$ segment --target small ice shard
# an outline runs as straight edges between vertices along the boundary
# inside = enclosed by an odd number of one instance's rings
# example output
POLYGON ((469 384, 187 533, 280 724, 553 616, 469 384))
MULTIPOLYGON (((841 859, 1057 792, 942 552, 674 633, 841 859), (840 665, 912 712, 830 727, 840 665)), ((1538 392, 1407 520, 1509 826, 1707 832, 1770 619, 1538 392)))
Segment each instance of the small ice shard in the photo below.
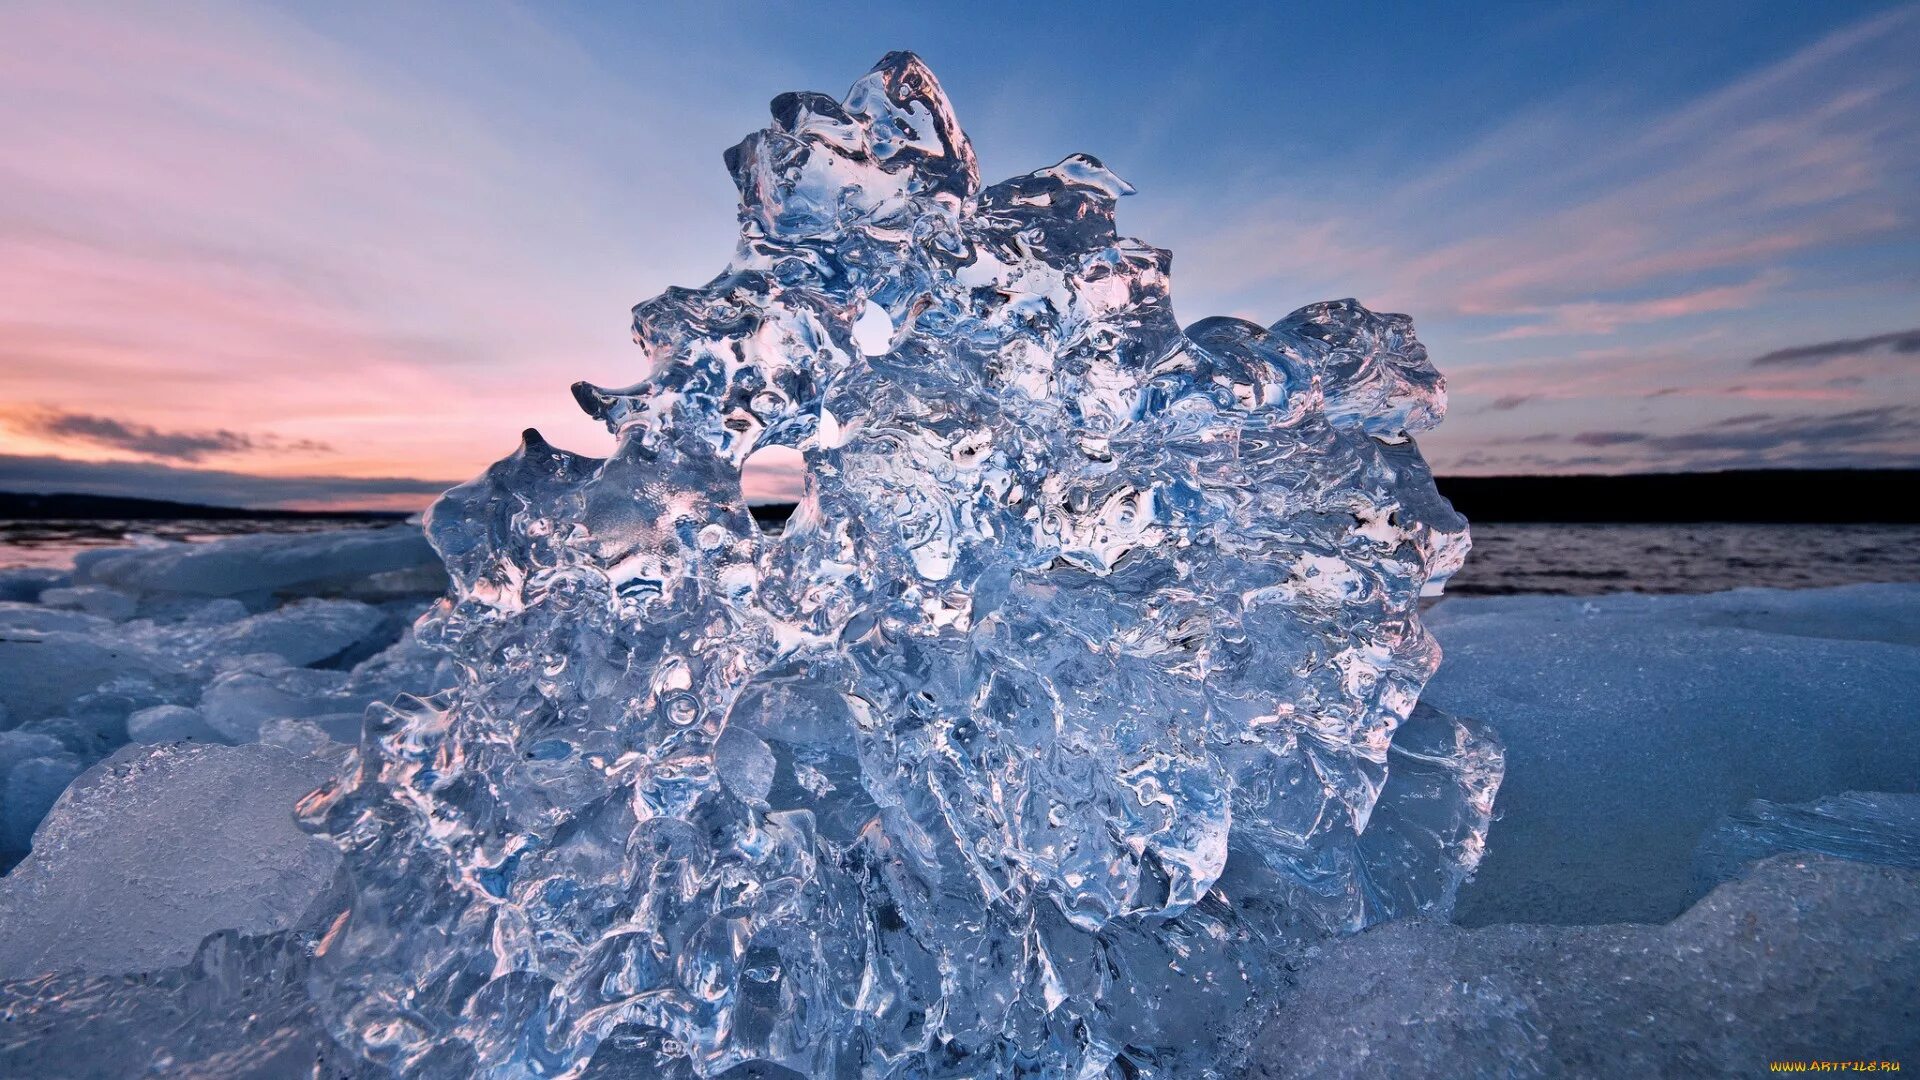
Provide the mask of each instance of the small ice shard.
POLYGON ((294 804, 318 784, 329 766, 271 746, 132 746, 96 766, 68 789, 40 827, 30 856, 0 880, 0 981, 54 972, 124 973, 151 971, 187 963, 207 935, 224 929, 256 934, 295 927, 331 882, 339 856, 330 846, 302 833, 294 824, 294 804))
POLYGON ((225 741, 222 737, 208 725, 197 709, 176 705, 159 705, 136 711, 127 718, 128 741, 145 745, 154 745, 171 742, 190 741, 208 743, 225 741))
MULTIPOLYGON (((733 264, 706 286, 671 289, 633 311, 649 374, 626 389, 577 384, 575 398, 619 437, 606 460, 565 452, 529 430, 519 451, 435 504, 427 528, 453 583, 418 635, 453 658, 453 685, 372 712, 351 769, 304 806, 307 822, 343 848, 352 897, 312 971, 320 1008, 341 1044, 386 1069, 450 1075, 579 1075, 598 1057, 636 1075, 716 1077, 738 1067, 811 1075, 1190 1075, 1205 1067, 1293 947, 1406 913, 1444 914, 1480 855, 1502 756, 1484 729, 1414 706, 1440 655, 1418 609, 1464 559, 1467 523, 1439 497, 1412 438, 1441 420, 1445 390, 1406 320, 1342 301, 1305 308, 1269 326, 1218 317, 1181 329, 1170 306, 1170 254, 1115 231, 1125 180, 1084 154, 987 188, 943 90, 918 58, 895 52, 839 99, 809 92, 775 98, 772 123, 725 155, 742 200, 733 264), (756 527, 741 492, 747 458, 775 445, 799 452, 806 492, 777 539, 756 527)), ((201 581, 185 553, 106 559, 85 575, 127 589, 201 581)), ((222 694, 268 673, 240 671, 215 683, 201 709, 224 732, 222 694)))
POLYGON ((277 746, 299 757, 344 754, 346 748, 333 738, 325 727, 311 720, 277 719, 262 724, 259 731, 259 742, 264 745, 277 746))
POLYGON ((349 676, 341 671, 290 667, 276 654, 255 654, 271 662, 228 671, 216 677, 203 692, 198 709, 206 724, 229 743, 254 742, 263 723, 274 719, 305 718, 346 711, 349 704, 341 692, 349 676))
POLYGON ((1754 862, 1782 853, 1804 852, 1920 870, 1920 795, 1877 792, 1847 792, 1805 804, 1781 804, 1759 798, 1725 817, 1702 838, 1693 858, 1696 889, 1702 894, 1725 881, 1743 876, 1754 862))
POLYGON ((306 599, 205 631, 184 643, 197 655, 212 656, 260 653, 274 653, 293 666, 313 665, 340 656, 374 635, 387 620, 379 609, 359 601, 339 599, 306 599))
POLYGON ((39 595, 39 603, 51 609, 80 611, 101 618, 118 621, 130 618, 137 608, 137 603, 132 597, 112 589, 95 586, 49 588, 39 595))

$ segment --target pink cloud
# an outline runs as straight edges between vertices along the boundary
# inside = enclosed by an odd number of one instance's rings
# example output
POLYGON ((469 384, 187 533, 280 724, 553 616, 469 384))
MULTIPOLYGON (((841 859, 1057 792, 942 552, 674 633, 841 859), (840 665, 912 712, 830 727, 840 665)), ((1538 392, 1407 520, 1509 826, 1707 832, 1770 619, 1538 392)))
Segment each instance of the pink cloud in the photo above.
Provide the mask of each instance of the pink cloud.
POLYGON ((1738 284, 1705 288, 1674 295, 1626 301, 1593 300, 1546 306, 1518 306, 1504 311, 1479 313, 1538 320, 1490 335, 1486 341, 1518 340, 1537 337, 1611 334, 1623 326, 1670 320, 1694 315, 1749 309, 1785 280, 1786 275, 1775 271, 1738 284))

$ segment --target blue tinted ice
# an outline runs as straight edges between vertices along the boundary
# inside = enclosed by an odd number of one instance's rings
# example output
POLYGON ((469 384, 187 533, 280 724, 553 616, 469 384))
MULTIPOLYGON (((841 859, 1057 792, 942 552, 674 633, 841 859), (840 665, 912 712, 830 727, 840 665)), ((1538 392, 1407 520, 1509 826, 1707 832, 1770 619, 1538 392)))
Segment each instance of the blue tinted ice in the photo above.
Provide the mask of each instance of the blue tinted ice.
POLYGON ((1702 895, 1721 883, 1745 876, 1753 864, 1777 854, 1799 852, 1825 854, 1856 861, 1920 869, 1920 794, 1852 791, 1797 805, 1756 798, 1737 811, 1724 815, 1701 839, 1695 850, 1693 865, 1695 892, 1702 895))
POLYGON ((327 1024, 351 1052, 422 1075, 578 1075, 594 1057, 641 1075, 710 1077, 752 1061, 815 1076, 1194 1075, 1293 945, 1413 911, 1443 912, 1479 857, 1502 763, 1497 743, 1471 725, 1425 709, 1395 741, 1440 657, 1417 606, 1461 565, 1467 525, 1438 495, 1411 436, 1440 422, 1445 389, 1406 319, 1343 301, 1310 305, 1270 326, 1217 317, 1180 329, 1169 302, 1169 253, 1114 231, 1123 180, 1086 155, 986 188, 943 91, 917 57, 894 53, 838 100, 809 92, 777 97, 773 122, 725 155, 741 193, 740 246, 720 277, 640 303, 633 321, 650 373, 634 387, 574 389, 619 438, 606 460, 567 453, 528 431, 522 449, 437 503, 427 526, 454 584, 419 633, 458 660, 458 686, 375 715, 353 770, 302 808, 345 852, 352 902, 323 941, 312 979, 327 1024), (747 511, 739 474, 750 453, 776 444, 805 455, 805 494, 782 536, 762 535, 747 511))

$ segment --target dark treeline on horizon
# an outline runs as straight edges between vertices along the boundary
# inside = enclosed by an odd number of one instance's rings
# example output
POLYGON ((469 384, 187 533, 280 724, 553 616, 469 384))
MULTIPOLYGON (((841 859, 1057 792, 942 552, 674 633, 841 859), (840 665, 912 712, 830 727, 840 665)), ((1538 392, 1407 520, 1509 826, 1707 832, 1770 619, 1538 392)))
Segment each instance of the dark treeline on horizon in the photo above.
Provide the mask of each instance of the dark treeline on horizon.
POLYGON ((1912 493, 1920 490, 1920 469, 1816 470, 1770 469, 1695 473, 1535 476, 1438 477, 1437 488, 1470 520, 1523 523, 1917 523, 1920 513, 1912 493))
MULTIPOLYGON (((1606 475, 1439 477, 1437 487, 1471 521, 1524 523, 1920 523, 1920 507, 1911 494, 1920 490, 1920 469, 1810 470, 1779 469, 1689 473, 1606 475)), ((0 520, 323 519, 400 520, 408 514, 376 511, 302 511, 197 505, 163 500, 81 494, 0 492, 0 520)), ((794 508, 791 502, 753 505, 754 517, 770 527, 783 524, 794 508)))

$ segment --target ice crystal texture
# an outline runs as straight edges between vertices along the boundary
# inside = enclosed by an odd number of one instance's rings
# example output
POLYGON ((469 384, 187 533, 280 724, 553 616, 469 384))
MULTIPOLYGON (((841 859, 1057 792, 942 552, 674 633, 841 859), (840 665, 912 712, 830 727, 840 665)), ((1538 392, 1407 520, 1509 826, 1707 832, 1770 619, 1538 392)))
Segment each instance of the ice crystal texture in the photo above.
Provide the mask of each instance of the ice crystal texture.
POLYGON ((606 460, 564 452, 529 432, 520 450, 435 505, 427 527, 454 583, 419 635, 457 658, 457 686, 373 715, 353 768, 302 806, 306 821, 343 847, 352 901, 324 940, 311 977, 334 1036, 372 1062, 421 1075, 580 1075, 592 1061, 636 1075, 712 1077, 751 1061, 811 1076, 1192 1075, 1292 946, 1401 913, 1444 910, 1479 856, 1502 760, 1496 743, 1469 724, 1414 705, 1440 657, 1417 609, 1465 557, 1467 525, 1437 494, 1411 437, 1441 420, 1444 388, 1407 320, 1343 301, 1310 305, 1270 326, 1217 317, 1180 330, 1169 303, 1169 253, 1114 232, 1124 181, 1086 155, 986 188, 945 95, 917 57, 894 53, 838 100, 811 92, 780 95, 772 123, 725 155, 741 194, 741 242, 729 269, 702 288, 674 288, 634 309, 651 374, 629 389, 574 388, 619 440, 606 460), (806 491, 783 535, 762 535, 741 496, 746 458, 772 444, 804 454, 806 491))

